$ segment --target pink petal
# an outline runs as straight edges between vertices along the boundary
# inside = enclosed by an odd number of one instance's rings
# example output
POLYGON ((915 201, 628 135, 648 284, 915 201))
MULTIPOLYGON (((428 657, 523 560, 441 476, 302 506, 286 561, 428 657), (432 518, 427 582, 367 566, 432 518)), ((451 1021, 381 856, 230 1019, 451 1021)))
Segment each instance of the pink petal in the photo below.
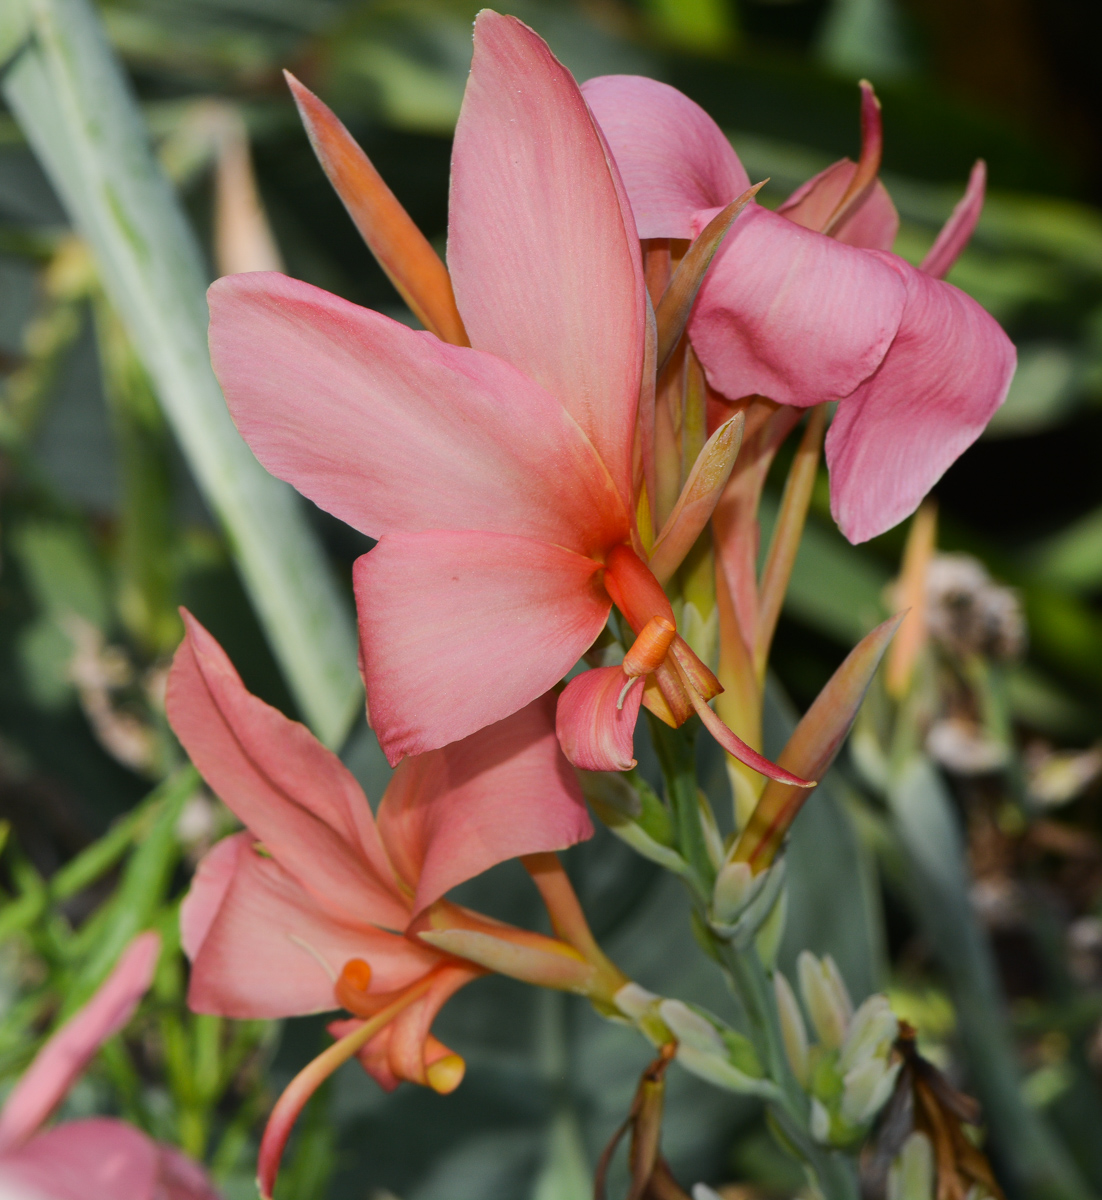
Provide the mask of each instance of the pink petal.
POLYGON ((519 710, 558 682, 592 643, 604 625, 611 604, 599 581, 600 564, 556 545, 503 535, 444 531, 384 537, 354 568, 362 654, 373 727, 390 762, 456 741, 519 710))
POLYGON ((505 359, 556 396, 582 427, 608 468, 622 497, 630 497, 631 446, 644 345, 644 286, 638 240, 619 178, 575 81, 536 34, 515 19, 484 10, 476 17, 473 62, 454 138, 448 256, 457 302, 472 344, 505 359))
POLYGON ((605 468, 561 403, 505 362, 475 350, 453 346, 311 286, 272 272, 224 277, 210 288, 212 360, 238 427, 264 466, 331 513, 371 536, 436 528, 483 529, 541 538, 585 551, 625 534, 628 519, 605 468))
MULTIPOLYGON (((457 965, 439 970, 430 990, 398 1015, 395 1019, 367 1043, 357 1056, 362 1065, 385 1090, 392 1091, 402 1079, 423 1085, 427 1083, 426 1068, 449 1051, 430 1034, 431 1026, 440 1009, 455 992, 484 973, 481 969, 457 963, 457 965)), ((357 1019, 332 1022, 327 1029, 336 1039, 345 1036, 363 1023, 357 1019)))
POLYGON ((635 680, 619 708, 618 702, 627 679, 621 667, 605 667, 587 670, 570 681, 559 698, 556 723, 559 740, 566 757, 577 767, 588 770, 628 770, 637 764, 633 753, 633 736, 644 689, 642 679, 635 680))
MULTIPOLYGON (((776 211, 801 226, 816 231, 822 230, 842 199, 857 170, 857 164, 848 159, 841 159, 800 186, 776 211)), ((899 215, 882 181, 878 181, 856 211, 849 216, 832 235, 839 241, 858 247, 891 250, 899 228, 899 215)))
POLYGON ((375 928, 366 913, 359 922, 334 920, 276 861, 257 852, 251 835, 246 831, 224 840, 208 853, 195 876, 182 913, 185 944, 192 963, 188 1002, 192 1010, 237 1018, 269 1019, 337 1009, 333 985, 344 965, 352 958, 365 959, 372 967, 372 991, 387 991, 406 986, 432 968, 439 956, 397 935, 375 928), (195 910, 206 911, 218 904, 198 942, 195 910), (203 895, 209 887, 216 895, 203 895))
POLYGON ((593 832, 575 776, 559 750, 554 727, 555 696, 548 693, 511 716, 447 747, 401 762, 377 812, 380 831, 395 869, 417 891, 412 905, 414 915, 456 885, 511 857, 563 848, 590 837, 593 832))
POLYGON ((750 186, 750 179, 722 130, 701 107, 672 86, 640 76, 614 75, 589 79, 581 89, 609 144, 629 197, 640 238, 692 238, 697 234, 691 223, 694 211, 727 205, 750 186))
POLYGON ((173 1147, 157 1143, 159 1162, 159 1182, 161 1190, 155 1200, 220 1200, 219 1194, 214 1188, 202 1166, 173 1147))
MULTIPOLYGON (((880 254, 852 247, 808 230, 751 202, 733 226, 704 281, 688 331, 712 386, 731 399, 758 393, 778 403, 803 406, 847 397, 878 366, 900 325, 907 288, 880 254)), ((696 223, 702 227, 714 214, 709 210, 696 215, 696 223)))
POLYGON ((47 1041, 8 1096, 0 1113, 0 1154, 24 1142, 44 1123, 105 1041, 125 1026, 150 985, 160 952, 160 936, 154 931, 140 934, 130 942, 111 973, 89 1001, 79 1010, 47 1041))
POLYGON ((944 278, 968 243, 978 222, 984 204, 986 183, 986 163, 978 159, 972 170, 966 191, 935 240, 933 245, 920 265, 920 270, 938 279, 944 278))
POLYGON ((409 915, 396 886, 365 797, 348 769, 307 730, 248 692, 219 644, 185 611, 186 636, 175 657, 169 680, 166 708, 173 729, 204 778, 282 867, 308 889, 319 904, 339 919, 372 921, 403 929, 409 915))
MULTIPOLYGON (((63 1124, 37 1136, 23 1146, 0 1156, 0 1195, 9 1200, 163 1200, 158 1190, 159 1150, 155 1142, 140 1131, 118 1120, 99 1118, 63 1124)), ((196 1200, 206 1200, 200 1192, 196 1200)))
POLYGON ((956 458, 975 441, 1006 396, 1016 361, 1015 349, 996 321, 968 296, 951 285, 935 280, 894 256, 882 255, 907 284, 907 304, 898 335, 880 369, 839 407, 826 439, 826 456, 830 471, 832 508, 837 523, 850 541, 856 543, 880 534, 908 516, 956 458))

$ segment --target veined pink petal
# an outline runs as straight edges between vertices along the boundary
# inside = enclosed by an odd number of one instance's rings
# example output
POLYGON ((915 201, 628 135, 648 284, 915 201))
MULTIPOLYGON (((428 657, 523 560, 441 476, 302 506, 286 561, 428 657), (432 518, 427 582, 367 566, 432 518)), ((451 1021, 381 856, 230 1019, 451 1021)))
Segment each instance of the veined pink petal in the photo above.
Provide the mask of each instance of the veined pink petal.
POLYGON ((472 66, 456 131, 452 164, 448 256, 457 302, 473 346, 504 358, 555 395, 579 423, 607 465, 622 497, 631 497, 631 448, 644 345, 644 286, 637 234, 622 206, 618 176, 575 81, 538 36, 514 18, 483 10, 476 18, 472 66))
POLYGON ((370 536, 437 528, 482 529, 545 539, 584 552, 626 535, 629 519, 606 469, 564 405, 506 362, 476 350, 451 345, 309 285, 273 272, 223 277, 210 289, 212 360, 237 425, 264 466, 330 512, 370 536))
POLYGON ((698 231, 691 225, 694 211, 727 205, 750 186, 750 179, 722 130, 704 110, 677 89, 655 80, 639 76, 613 75, 591 79, 582 85, 582 92, 610 146, 630 200, 640 238, 693 238, 698 231))
MULTIPOLYGON (((64 1124, 38 1135, 21 1148, 5 1152, 0 1159, 0 1195, 9 1200, 164 1200, 159 1189, 159 1147, 143 1132, 118 1120, 98 1118, 64 1124)), ((198 1193, 194 1200, 217 1200, 212 1190, 205 1195, 198 1193)))
POLYGON ((446 747, 401 762, 378 810, 379 831, 396 870, 416 891, 412 907, 414 915, 456 885, 511 857, 563 848, 592 836, 593 831, 576 778, 560 751, 554 729, 555 696, 548 693, 511 716, 446 747))
MULTIPOLYGON (((841 201, 857 170, 857 164, 847 158, 834 163, 799 187, 776 211, 799 225, 812 230, 821 231, 841 201)), ((891 250, 899 228, 899 215, 882 181, 878 180, 861 204, 839 227, 832 236, 837 240, 856 247, 891 250)))
POLYGON ((368 913, 358 922, 336 921, 274 860, 258 852, 248 831, 224 839, 204 856, 180 915, 185 946, 192 963, 188 1001, 191 1009, 236 1018, 276 1018, 337 1009, 333 986, 346 962, 356 957, 366 960, 372 966, 372 991, 387 991, 405 986, 431 969, 439 957, 402 937, 371 926, 368 913))
POLYGON ((0 1154, 27 1141, 52 1113, 103 1043, 126 1025, 151 982, 160 952, 160 936, 150 931, 139 935, 130 942, 112 972, 89 1001, 47 1041, 8 1096, 0 1113, 0 1154))
POLYGON ((220 645, 185 611, 186 636, 175 656, 165 702, 171 725, 203 777, 285 870, 310 891, 316 902, 339 919, 372 921, 403 929, 409 914, 398 892, 365 797, 348 769, 307 730, 248 692, 220 645))
POLYGON ((603 628, 611 604, 599 581, 600 564, 555 545, 504 535, 444 531, 384 537, 354 568, 361 645, 373 727, 390 762, 456 741, 517 711, 548 690, 566 674, 603 628))
POLYGON ((965 193, 954 209, 920 266, 920 270, 938 279, 943 279, 967 245, 979 220, 984 203, 986 184, 986 164, 981 158, 973 167, 965 193))
MULTIPOLYGON (((726 237, 703 284, 689 327, 690 338, 712 386, 731 399, 757 393, 781 404, 804 406, 846 397, 878 367, 900 324, 907 288, 885 258, 806 229, 755 204, 749 204, 726 237)), ((710 209, 695 215, 701 227, 715 214, 710 209)))
POLYGON ((952 462, 976 439, 1005 397, 1017 362, 1014 347, 996 321, 972 299, 951 285, 929 277, 900 259, 867 251, 890 263, 907 285, 907 304, 898 335, 879 370, 840 406, 825 441, 831 482, 832 513, 849 541, 858 543, 886 531, 911 513, 952 462))
POLYGON ((624 697, 622 707, 617 706, 628 678, 620 667, 603 667, 588 670, 573 678, 559 697, 556 724, 559 741, 566 756, 575 766, 588 770, 627 770, 635 766, 633 751, 633 735, 644 690, 644 679, 636 678, 624 697))

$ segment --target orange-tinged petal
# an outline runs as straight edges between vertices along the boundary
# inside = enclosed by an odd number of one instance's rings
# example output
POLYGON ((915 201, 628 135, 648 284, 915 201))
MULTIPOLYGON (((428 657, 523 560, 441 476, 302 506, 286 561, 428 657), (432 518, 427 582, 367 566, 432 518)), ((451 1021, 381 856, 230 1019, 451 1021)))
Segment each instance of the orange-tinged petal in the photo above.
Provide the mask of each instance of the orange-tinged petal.
POLYGON ((289 72, 284 73, 318 159, 364 239, 403 299, 426 329, 453 345, 469 346, 446 266, 387 186, 362 149, 332 111, 289 72))
POLYGON ((644 688, 641 680, 630 681, 620 667, 602 667, 586 671, 571 680, 559 698, 556 724, 559 741, 567 758, 576 766, 588 770, 628 770, 637 764, 633 754, 633 736, 644 688))

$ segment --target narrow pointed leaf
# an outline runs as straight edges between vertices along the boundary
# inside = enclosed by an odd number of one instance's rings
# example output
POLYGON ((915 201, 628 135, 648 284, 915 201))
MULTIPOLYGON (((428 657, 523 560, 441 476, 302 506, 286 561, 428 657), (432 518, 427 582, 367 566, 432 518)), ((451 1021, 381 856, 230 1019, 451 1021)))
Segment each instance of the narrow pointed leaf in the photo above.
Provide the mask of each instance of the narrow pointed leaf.
POLYGON ((681 261, 657 308, 656 317, 658 334, 657 371, 660 375, 682 335, 706 272, 714 256, 734 221, 746 205, 769 180, 764 180, 744 192, 714 217, 695 240, 681 261))
MULTIPOLYGON (((898 614, 874 629, 850 652, 799 723, 778 759, 778 766, 813 779, 821 779, 835 757, 856 716, 868 687, 891 640, 904 616, 898 614)), ((772 862, 796 814, 812 792, 770 779, 736 845, 732 860, 749 862, 756 875, 772 862)))
POLYGON ((726 485, 740 448, 745 422, 744 414, 740 412, 721 425, 706 443, 696 461, 669 518, 657 538, 649 560, 650 569, 661 584, 672 577, 707 524, 726 485))
POLYGON ((151 151, 139 111, 88 0, 40 0, 33 5, 33 38, 3 77, 3 95, 77 227, 93 249, 103 285, 123 321, 204 496, 224 526, 242 579, 299 704, 316 732, 329 744, 340 742, 361 700, 353 625, 319 545, 293 492, 263 471, 235 429, 210 366, 206 341, 208 315, 204 297, 206 281, 200 250, 178 202, 151 151))
POLYGON ((464 346, 470 345, 456 306, 448 269, 376 170, 373 164, 333 112, 288 71, 284 73, 313 147, 321 165, 371 251, 413 313, 424 326, 445 341, 464 346))
POLYGON ((220 274, 256 271, 284 271, 284 266, 260 197, 253 168, 247 128, 239 112, 230 106, 224 106, 224 114, 220 124, 216 165, 214 230, 216 268, 220 274))

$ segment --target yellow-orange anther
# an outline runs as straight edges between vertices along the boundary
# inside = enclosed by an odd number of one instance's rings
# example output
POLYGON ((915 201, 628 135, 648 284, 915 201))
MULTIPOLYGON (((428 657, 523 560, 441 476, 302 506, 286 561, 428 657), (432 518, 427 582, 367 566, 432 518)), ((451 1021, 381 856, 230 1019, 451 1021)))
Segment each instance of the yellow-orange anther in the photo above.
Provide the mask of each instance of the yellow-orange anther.
POLYGON ((622 666, 625 674, 629 678, 634 678, 648 674, 656 670, 664 661, 676 634, 676 626, 665 617, 657 616, 650 619, 640 632, 634 643, 625 656, 622 666))

